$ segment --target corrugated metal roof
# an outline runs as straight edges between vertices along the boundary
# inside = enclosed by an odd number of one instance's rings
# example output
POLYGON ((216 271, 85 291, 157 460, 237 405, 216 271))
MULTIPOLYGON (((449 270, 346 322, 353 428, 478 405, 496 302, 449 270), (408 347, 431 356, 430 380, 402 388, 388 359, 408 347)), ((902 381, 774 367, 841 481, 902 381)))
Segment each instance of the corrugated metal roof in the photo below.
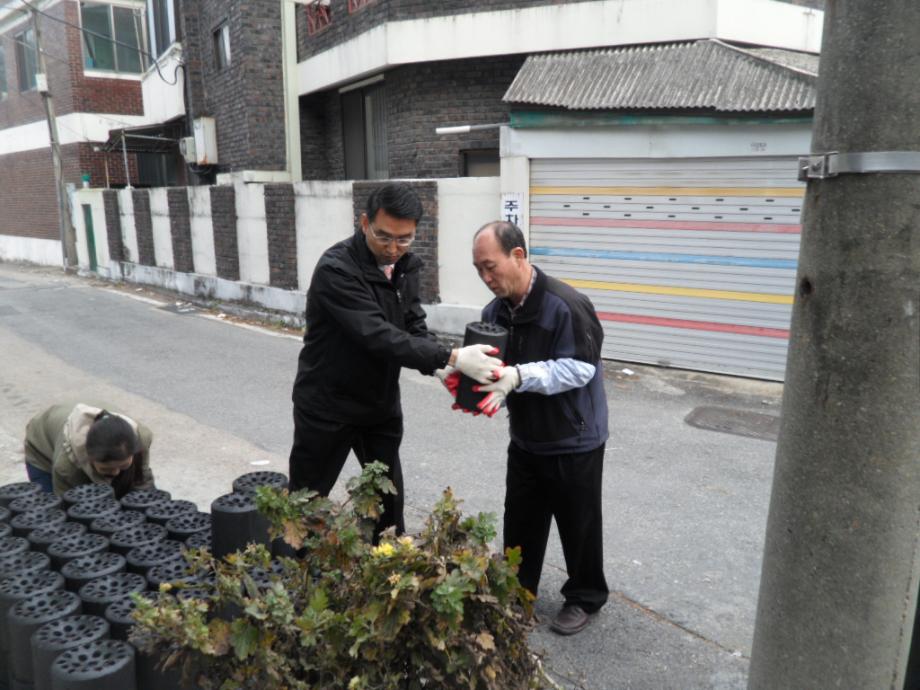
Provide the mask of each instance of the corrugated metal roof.
POLYGON ((715 39, 706 39, 694 42, 534 55, 527 58, 503 98, 504 102, 562 107, 575 110, 608 109, 707 109, 724 112, 802 111, 814 109, 819 56, 778 49, 737 47, 715 39))

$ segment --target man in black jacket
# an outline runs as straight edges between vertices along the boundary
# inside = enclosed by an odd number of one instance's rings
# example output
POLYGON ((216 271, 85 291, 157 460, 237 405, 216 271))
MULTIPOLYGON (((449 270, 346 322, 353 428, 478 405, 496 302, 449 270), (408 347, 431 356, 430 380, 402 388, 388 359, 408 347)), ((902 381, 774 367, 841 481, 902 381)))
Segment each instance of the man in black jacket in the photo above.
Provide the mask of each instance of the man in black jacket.
POLYGON ((402 476, 399 455, 403 426, 398 378, 403 366, 442 376, 449 365, 484 384, 502 363, 489 355, 493 348, 479 344, 452 350, 440 344, 428 331, 419 296, 421 260, 409 252, 422 212, 422 204, 412 188, 404 184, 387 184, 372 192, 360 220, 360 232, 328 249, 318 261, 307 295, 305 336, 293 390, 295 433, 289 460, 290 489, 310 488, 326 496, 334 486, 350 450, 354 451, 362 466, 377 460, 387 465, 398 495, 384 497, 384 512, 377 526, 379 531, 395 525, 397 533, 404 531, 402 476))
POLYGON ((474 236, 473 260, 480 277, 497 297, 482 310, 483 321, 500 324, 511 331, 505 357, 507 365, 497 372, 496 382, 477 388, 490 394, 479 404, 481 411, 492 417, 506 401, 510 418, 504 525, 504 547, 521 547, 520 582, 533 593, 537 593, 551 522, 555 517, 569 576, 561 591, 566 601, 549 627, 559 634, 575 634, 587 625, 590 616, 606 603, 609 592, 603 571, 601 490, 605 443, 608 436, 608 415, 601 360, 603 331, 590 299, 529 263, 523 233, 513 224, 500 221, 485 225, 474 236))

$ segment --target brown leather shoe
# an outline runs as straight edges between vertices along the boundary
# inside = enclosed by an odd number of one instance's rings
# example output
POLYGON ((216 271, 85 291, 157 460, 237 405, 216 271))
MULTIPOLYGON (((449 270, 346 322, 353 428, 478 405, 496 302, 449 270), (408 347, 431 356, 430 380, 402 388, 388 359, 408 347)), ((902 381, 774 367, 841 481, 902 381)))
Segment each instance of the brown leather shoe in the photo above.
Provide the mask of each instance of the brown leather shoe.
POLYGON ((584 629, 588 624, 590 620, 590 615, 577 605, 565 605, 557 614, 549 626, 551 630, 561 635, 572 635, 577 633, 584 629))

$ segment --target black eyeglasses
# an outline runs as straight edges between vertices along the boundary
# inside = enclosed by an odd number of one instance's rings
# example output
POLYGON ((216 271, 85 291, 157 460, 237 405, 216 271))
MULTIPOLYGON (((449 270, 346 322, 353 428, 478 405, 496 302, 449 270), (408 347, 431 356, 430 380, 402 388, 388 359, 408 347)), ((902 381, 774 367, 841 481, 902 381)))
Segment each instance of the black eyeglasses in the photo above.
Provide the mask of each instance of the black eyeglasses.
POLYGON ((381 232, 372 226, 370 226, 370 231, 374 239, 380 243, 387 244, 394 242, 400 247, 408 247, 416 240, 414 235, 406 237, 394 237, 381 232))

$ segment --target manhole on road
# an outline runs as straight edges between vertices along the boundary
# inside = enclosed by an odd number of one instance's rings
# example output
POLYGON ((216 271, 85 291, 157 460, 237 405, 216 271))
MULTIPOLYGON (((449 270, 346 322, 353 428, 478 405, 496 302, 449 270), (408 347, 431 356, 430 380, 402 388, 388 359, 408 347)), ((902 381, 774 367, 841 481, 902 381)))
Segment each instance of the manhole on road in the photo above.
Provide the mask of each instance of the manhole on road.
POLYGON ((778 435, 780 418, 774 415, 750 411, 719 407, 702 406, 694 409, 685 417, 684 421, 694 427, 776 442, 778 435))

